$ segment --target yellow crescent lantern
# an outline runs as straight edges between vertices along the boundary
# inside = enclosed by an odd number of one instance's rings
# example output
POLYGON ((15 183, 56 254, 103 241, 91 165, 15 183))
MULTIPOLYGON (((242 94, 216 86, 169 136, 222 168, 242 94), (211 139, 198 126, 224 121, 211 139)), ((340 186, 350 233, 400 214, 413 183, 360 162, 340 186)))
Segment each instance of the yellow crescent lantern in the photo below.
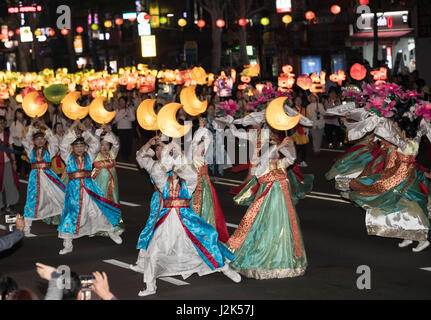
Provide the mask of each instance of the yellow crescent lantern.
POLYGON ((178 103, 169 103, 161 108, 157 116, 157 123, 159 128, 162 133, 169 137, 174 138, 179 138, 184 136, 191 128, 190 124, 184 126, 178 123, 176 119, 176 114, 182 105, 178 103))
POLYGON ((48 108, 48 105, 43 99, 42 102, 35 101, 40 98, 39 93, 40 92, 35 91, 25 95, 25 96, 22 102, 22 107, 27 116, 32 117, 30 118, 38 117, 42 117, 46 112, 48 108))
POLYGON ((289 130, 297 126, 300 120, 301 115, 299 113, 295 116, 291 117, 286 114, 284 110, 284 104, 287 99, 286 97, 281 97, 275 99, 270 102, 266 110, 266 119, 269 125, 273 128, 280 131, 289 130))
POLYGON ((92 119, 96 122, 100 124, 106 124, 112 121, 116 115, 116 111, 107 111, 104 106, 103 103, 105 99, 104 97, 99 97, 95 99, 94 99, 89 106, 89 114, 92 119))
POLYGON ((191 75, 193 80, 199 85, 204 85, 206 82, 207 75, 205 71, 202 67, 194 67, 191 71, 191 75))
POLYGON ((155 112, 154 111, 154 105, 156 101, 156 99, 145 99, 139 106, 137 110, 137 120, 139 124, 143 129, 148 130, 159 130, 159 128, 157 122, 157 116, 155 112))
POLYGON ((81 107, 77 102, 77 99, 79 99, 81 95, 79 92, 71 92, 65 96, 61 102, 62 107, 62 111, 66 117, 67 117, 73 120, 86 118, 85 117, 88 115, 89 111, 89 106, 85 107, 81 107))
POLYGON ((201 101, 197 98, 195 90, 196 86, 197 85, 192 85, 192 86, 184 88, 181 90, 180 97, 181 104, 184 106, 184 110, 190 115, 192 116, 196 116, 206 111, 208 102, 205 100, 206 101, 201 101))

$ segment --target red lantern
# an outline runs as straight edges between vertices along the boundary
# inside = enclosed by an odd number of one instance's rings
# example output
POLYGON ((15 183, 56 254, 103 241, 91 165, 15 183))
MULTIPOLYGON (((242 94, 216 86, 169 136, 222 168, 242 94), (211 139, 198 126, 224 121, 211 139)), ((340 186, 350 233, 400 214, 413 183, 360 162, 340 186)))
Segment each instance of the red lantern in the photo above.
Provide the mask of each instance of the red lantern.
POLYGON ((16 29, 15 33, 18 35, 20 35, 20 29, 18 29, 20 28, 16 29))
POLYGON ((80 34, 84 31, 84 28, 82 26, 78 26, 76 29, 76 32, 80 34))
POLYGON ((238 20, 238 24, 241 26, 246 26, 247 24, 247 20, 243 18, 242 18, 238 20))
POLYGON ((216 22, 217 27, 222 28, 225 26, 225 21, 222 19, 218 19, 216 22))
POLYGON ((147 13, 146 15, 145 13, 144 19, 146 20, 150 20, 151 18, 151 16, 147 13))
POLYGON ((204 20, 199 20, 197 21, 197 25, 200 29, 201 28, 205 27, 206 23, 204 20))
POLYGON ((356 63, 351 67, 350 72, 350 74, 352 78, 359 81, 364 79, 366 76, 367 72, 366 68, 362 65, 358 63, 356 63))
POLYGON ((61 34, 65 36, 69 33, 68 29, 65 29, 65 28, 61 30, 61 34))
POLYGON ((14 33, 11 29, 8 33, 8 35, 10 38, 14 36, 14 33))
POLYGON ((332 14, 337 15, 341 12, 341 7, 337 5, 335 5, 331 6, 331 10, 330 8, 332 14))
POLYGON ((369 5, 369 0, 359 0, 360 5, 369 5))
POLYGON ((53 37, 55 35, 55 31, 52 29, 50 29, 49 32, 49 36, 53 37))
POLYGON ((122 25, 123 23, 123 19, 119 18, 115 19, 115 24, 118 25, 122 25))
POLYGON ((307 11, 305 15, 305 18, 310 21, 311 19, 312 21, 315 17, 315 13, 312 11, 307 11))

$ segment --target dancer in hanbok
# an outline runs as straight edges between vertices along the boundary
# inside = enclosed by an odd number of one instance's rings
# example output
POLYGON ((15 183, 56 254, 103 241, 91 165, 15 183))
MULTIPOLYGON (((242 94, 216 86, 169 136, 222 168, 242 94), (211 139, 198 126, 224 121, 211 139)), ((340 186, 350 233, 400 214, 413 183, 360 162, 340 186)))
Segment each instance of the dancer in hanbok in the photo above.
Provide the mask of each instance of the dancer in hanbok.
POLYGON ((62 158, 66 164, 69 181, 66 188, 66 198, 60 223, 58 228, 59 234, 59 238, 63 239, 64 249, 60 250, 60 254, 66 254, 72 252, 73 248, 72 240, 85 236, 89 236, 101 231, 106 231, 111 239, 118 244, 122 244, 122 239, 113 229, 118 225, 121 214, 119 205, 105 197, 102 191, 91 177, 91 173, 93 168, 93 163, 100 149, 100 141, 78 120, 76 120, 64 137, 60 147, 62 158), (82 132, 82 136, 78 135, 75 131, 77 125, 82 132))
POLYGON ((193 158, 193 163, 198 175, 198 182, 192 198, 192 207, 194 212, 217 230, 219 235, 219 239, 222 243, 226 243, 229 237, 223 212, 215 189, 208 174, 208 165, 206 164, 205 157, 211 144, 212 134, 205 126, 205 121, 203 118, 199 118, 200 127, 199 128, 194 135, 192 144, 193 158))
POLYGON ((259 189, 238 227, 229 240, 229 247, 235 254, 235 258, 231 264, 232 268, 247 277, 259 279, 294 277, 304 275, 307 265, 307 259, 300 230, 299 221, 293 202, 291 187, 285 169, 295 162, 295 156, 286 151, 283 152, 284 158, 280 158, 279 152, 286 147, 293 148, 293 141, 287 136, 279 145, 273 144, 262 153, 258 158, 255 174, 259 183, 259 189))
POLYGON ((227 262, 233 259, 233 255, 219 242, 217 231, 196 214, 191 208, 190 200, 197 184, 197 174, 191 165, 185 163, 178 145, 172 143, 158 151, 159 160, 153 161, 154 152, 149 147, 156 144, 156 138, 153 138, 137 152, 137 160, 140 166, 148 171, 162 198, 161 207, 157 200, 153 198, 151 208, 152 212, 138 244, 140 251, 136 267, 143 271, 146 290, 139 292, 139 296, 146 296, 156 293, 156 279, 160 277, 180 275, 185 279, 196 272, 201 276, 220 271, 237 283, 241 280, 241 276, 230 268, 227 262), (176 159, 170 154, 174 147, 177 154, 176 159))
MULTIPOLYGON (((94 161, 93 166, 92 177, 104 194, 107 199, 119 205, 120 204, 119 197, 119 187, 116 168, 116 160, 119 150, 119 140, 112 132, 108 126, 104 125, 101 129, 97 129, 95 134, 101 139, 100 143, 101 147, 99 152, 94 161)), ((120 216, 120 221, 115 228, 115 232, 121 235, 124 231, 124 224, 122 219, 120 216)), ((108 236, 107 232, 101 232, 97 235, 108 236)))
POLYGON ((26 237, 30 236, 30 232, 33 221, 41 220, 52 217, 61 216, 64 204, 66 187, 63 182, 51 169, 51 162, 53 157, 57 154, 59 147, 57 138, 43 121, 39 121, 37 118, 33 118, 30 126, 22 142, 31 164, 31 170, 28 183, 26 204, 24 210, 24 215, 25 223, 24 234, 26 237), (46 129, 44 133, 33 126, 36 122, 40 122, 40 126, 46 129))

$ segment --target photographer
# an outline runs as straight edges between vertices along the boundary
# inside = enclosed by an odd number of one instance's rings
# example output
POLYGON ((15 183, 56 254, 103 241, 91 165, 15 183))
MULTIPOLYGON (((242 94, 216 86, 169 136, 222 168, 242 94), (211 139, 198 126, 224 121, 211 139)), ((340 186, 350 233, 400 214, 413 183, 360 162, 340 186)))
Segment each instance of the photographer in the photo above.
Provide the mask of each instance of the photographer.
POLYGON ((17 215, 16 225, 16 229, 11 233, 5 236, 0 238, 0 252, 9 249, 22 239, 24 235, 23 233, 24 227, 25 226, 24 219, 21 215, 17 215))
MULTIPOLYGON (((36 263, 38 273, 41 278, 49 281, 49 285, 45 300, 84 300, 83 287, 80 278, 76 273, 72 272, 70 282, 70 289, 60 289, 57 285, 57 281, 61 275, 54 267, 48 266, 40 263, 36 263)), ((105 272, 101 273, 95 271, 93 275, 91 290, 99 296, 103 300, 118 300, 111 292, 109 287, 108 278, 105 272)))

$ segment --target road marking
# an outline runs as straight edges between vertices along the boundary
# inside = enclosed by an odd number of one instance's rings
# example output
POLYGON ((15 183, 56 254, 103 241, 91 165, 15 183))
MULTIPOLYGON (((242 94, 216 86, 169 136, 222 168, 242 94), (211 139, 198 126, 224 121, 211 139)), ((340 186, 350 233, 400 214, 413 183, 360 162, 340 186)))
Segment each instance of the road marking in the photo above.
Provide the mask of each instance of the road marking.
POLYGON ((123 165, 121 166, 135 167, 135 168, 137 167, 136 164, 132 163, 120 162, 115 162, 118 164, 123 165))
POLYGON ((345 200, 330 198, 318 196, 310 195, 306 195, 306 198, 311 198, 324 200, 328 201, 339 202, 344 203, 351 204, 351 202, 345 200))
POLYGON ((229 179, 218 177, 215 178, 216 181, 221 180, 227 182, 237 183, 240 184, 244 182, 241 181, 229 179))
MULTIPOLYGON (((110 260, 103 260, 103 262, 107 263, 126 269, 133 271, 135 271, 130 268, 130 264, 117 260, 113 259, 108 259, 110 260)), ((162 278, 157 278, 164 281, 178 286, 188 285, 191 284, 184 281, 170 277, 160 277, 162 278)), ((143 272, 139 272, 137 273, 142 273, 143 275, 143 272)))
POLYGON ((7 228, 5 225, 0 224, 0 228, 1 230, 5 230, 6 232, 7 228))
POLYGON ((317 192, 312 191, 311 194, 321 195, 326 196, 340 198, 342 197, 338 194, 331 194, 327 193, 317 192))
POLYGON ((223 182, 215 181, 213 182, 216 184, 231 186, 236 187, 240 185, 241 184, 235 184, 223 182))
POLYGON ((234 228, 238 228, 238 225, 229 223, 226 223, 226 226, 234 228))
POLYGON ((431 271, 431 267, 427 267, 423 268, 419 268, 422 270, 427 271, 431 271))
POLYGON ((328 149, 321 148, 320 150, 322 151, 333 152, 342 153, 346 151, 342 150, 328 149))
MULTIPOLYGON (((120 201, 120 204, 127 206, 134 207, 138 207, 142 206, 141 204, 137 204, 124 201, 120 201)), ((21 180, 19 180, 21 183, 28 184, 28 181, 24 180, 19 179, 21 180)))
POLYGON ((135 167, 131 167, 118 165, 115 167, 129 170, 138 171, 139 171, 139 169, 135 167))

